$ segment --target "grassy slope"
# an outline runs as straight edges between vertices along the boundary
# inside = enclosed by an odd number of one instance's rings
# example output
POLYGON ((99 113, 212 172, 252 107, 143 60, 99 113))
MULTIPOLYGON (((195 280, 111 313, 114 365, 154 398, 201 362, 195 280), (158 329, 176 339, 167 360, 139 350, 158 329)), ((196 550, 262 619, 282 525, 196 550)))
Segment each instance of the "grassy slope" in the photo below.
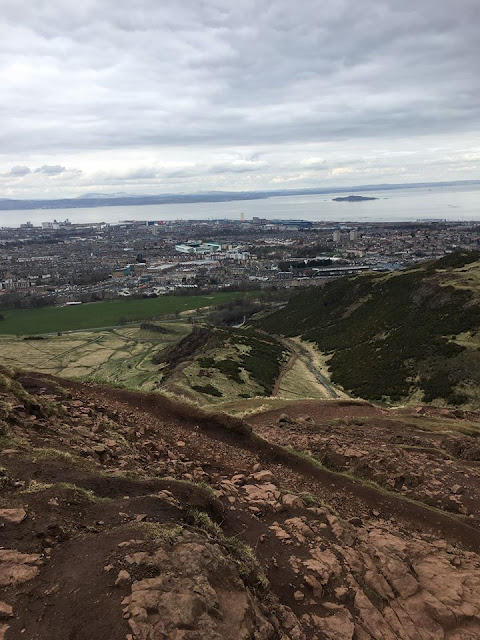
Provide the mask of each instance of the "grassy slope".
POLYGON ((160 349, 176 342, 188 333, 191 327, 187 323, 173 322, 164 324, 170 331, 165 334, 142 330, 136 327, 127 327, 110 330, 77 332, 73 335, 51 336, 43 340, 27 341, 10 336, 0 336, 0 358, 4 364, 70 378, 81 378, 146 390, 153 390, 159 387, 158 367, 152 363, 152 355, 160 349))
POLYGON ((163 296, 151 299, 105 301, 66 307, 50 307, 35 309, 13 309, 2 311, 4 318, 0 323, 0 333, 12 335, 29 335, 115 326, 121 317, 128 321, 136 321, 154 318, 163 315, 224 303, 238 296, 237 292, 219 292, 202 296, 163 296))
POLYGON ((478 276, 480 269, 479 254, 452 254, 434 264, 425 265, 403 272, 386 275, 371 274, 331 281, 324 289, 303 293, 293 298, 286 308, 271 315, 261 322, 261 327, 273 333, 301 336, 316 343, 322 351, 333 354, 329 363, 333 381, 359 396, 375 400, 387 397, 396 400, 407 397, 418 388, 422 389, 424 401, 442 400, 452 404, 477 403, 473 390, 480 384, 480 361, 477 348, 456 342, 457 334, 476 336, 480 323, 478 276))

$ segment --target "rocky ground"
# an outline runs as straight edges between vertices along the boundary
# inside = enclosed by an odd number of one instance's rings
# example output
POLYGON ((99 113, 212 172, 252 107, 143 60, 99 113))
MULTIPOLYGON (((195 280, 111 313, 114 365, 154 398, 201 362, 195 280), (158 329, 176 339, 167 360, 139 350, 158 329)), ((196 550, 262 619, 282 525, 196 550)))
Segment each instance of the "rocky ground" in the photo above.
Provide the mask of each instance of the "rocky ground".
POLYGON ((256 416, 253 420, 256 430, 270 440, 306 452, 332 471, 344 472, 378 484, 385 489, 449 512, 468 515, 475 526, 480 525, 480 433, 470 426, 471 422, 479 424, 480 416, 457 411, 420 408, 413 412, 404 410, 380 409, 366 403, 342 402, 298 403, 287 413, 276 411, 256 416), (465 435, 471 431, 473 435, 465 435))
POLYGON ((250 425, 228 416, 206 414, 158 395, 146 395, 28 374, 13 376, 0 372, 0 545, 0 638, 34 640, 223 640, 345 640, 474 640, 480 636, 480 537, 477 526, 478 470, 474 438, 458 433, 404 430, 405 414, 392 416, 367 405, 321 403, 291 405, 284 415, 273 412, 250 418, 250 425), (437 509, 427 506, 433 476, 440 483, 431 502, 437 509), (419 476, 417 493, 409 477, 419 476), (299 456, 287 446, 313 454, 299 456))

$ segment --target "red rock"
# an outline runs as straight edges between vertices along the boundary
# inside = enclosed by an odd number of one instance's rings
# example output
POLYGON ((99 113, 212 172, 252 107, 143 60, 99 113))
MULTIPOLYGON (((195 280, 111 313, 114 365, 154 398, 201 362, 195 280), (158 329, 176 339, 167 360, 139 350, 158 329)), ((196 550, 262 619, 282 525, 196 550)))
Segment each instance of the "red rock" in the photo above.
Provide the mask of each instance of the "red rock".
POLYGON ((0 601, 0 618, 5 618, 12 617, 13 615, 13 610, 12 606, 2 601, 0 601))
POLYGON ((131 578, 130 574, 125 570, 121 570, 118 575, 115 581, 115 586, 120 587, 125 585, 130 582, 131 578))
POLYGON ((256 473, 252 474, 252 478, 256 480, 257 482, 262 483, 269 483, 274 481, 274 477, 272 473, 271 472, 267 470, 263 470, 256 473))
POLYGON ((0 518, 8 522, 15 524, 21 523, 26 517, 26 513, 25 509, 21 508, 7 508, 3 509, 0 509, 0 518))

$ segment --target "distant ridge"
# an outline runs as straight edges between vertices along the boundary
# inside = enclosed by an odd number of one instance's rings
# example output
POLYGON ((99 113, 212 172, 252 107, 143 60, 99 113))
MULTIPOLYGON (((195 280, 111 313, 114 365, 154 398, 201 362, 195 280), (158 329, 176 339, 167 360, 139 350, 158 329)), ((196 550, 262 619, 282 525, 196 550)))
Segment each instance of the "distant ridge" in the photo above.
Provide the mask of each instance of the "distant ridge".
POLYGON ((480 184, 480 180, 468 180, 464 181, 438 182, 392 184, 388 183, 382 184, 339 187, 299 189, 294 190, 289 189, 266 191, 220 191, 198 192, 190 194, 182 193, 171 193, 152 195, 130 195, 122 193, 104 194, 99 193, 85 194, 73 198, 51 199, 22 199, 0 198, 0 210, 60 209, 73 208, 86 208, 112 206, 136 206, 156 204, 163 204, 234 201, 261 199, 276 197, 300 195, 311 195, 341 193, 356 191, 384 191, 400 189, 435 187, 463 186, 480 184))

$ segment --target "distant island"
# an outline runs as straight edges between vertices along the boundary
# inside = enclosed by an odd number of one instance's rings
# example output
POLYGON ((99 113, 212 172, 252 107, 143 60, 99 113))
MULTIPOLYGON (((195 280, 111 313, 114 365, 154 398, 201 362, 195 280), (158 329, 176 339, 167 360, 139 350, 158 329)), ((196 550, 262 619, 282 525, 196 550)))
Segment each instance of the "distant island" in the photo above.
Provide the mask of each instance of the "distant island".
POLYGON ((338 197, 332 199, 335 201, 355 202, 362 201, 372 200, 376 200, 379 198, 374 197, 370 197, 355 195, 348 195, 350 196, 338 197))

